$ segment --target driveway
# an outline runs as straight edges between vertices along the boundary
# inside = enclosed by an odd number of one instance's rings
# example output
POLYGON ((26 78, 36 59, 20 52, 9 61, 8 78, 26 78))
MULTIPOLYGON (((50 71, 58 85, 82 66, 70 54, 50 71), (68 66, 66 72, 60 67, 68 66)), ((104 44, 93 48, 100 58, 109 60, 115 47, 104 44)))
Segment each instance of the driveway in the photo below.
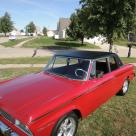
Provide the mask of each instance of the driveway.
MULTIPOLYGON (((0 43, 7 42, 9 39, 9 37, 0 37, 0 43)), ((26 38, 29 36, 17 36, 17 39, 21 39, 26 38)))
MULTIPOLYGON (((10 48, 8 47, 6 48, 0 45, 0 58, 10 58, 25 57, 32 57, 34 55, 38 57, 51 56, 56 52, 61 50, 53 50, 41 49, 39 49, 37 50, 33 48, 20 48, 24 42, 28 42, 26 41, 28 40, 24 41, 15 46, 15 48, 10 48)), ((112 51, 118 53, 119 56, 122 57, 127 57, 128 55, 128 48, 126 47, 116 45, 113 47, 117 47, 112 51)), ((108 51, 109 49, 109 45, 107 44, 100 45, 102 44, 97 44, 98 47, 99 45, 101 49, 85 49, 84 50, 99 51, 108 51)), ((134 48, 132 48, 132 52, 131 57, 136 57, 136 49, 134 48)), ((4 42, 4 41, 8 40, 8 37, 4 38, 0 38, 0 42, 4 42)), ((17 38, 21 38, 23 37, 19 37, 17 38)), ((62 51, 66 51, 64 50, 62 50, 62 51)), ((29 40, 31 40, 30 38, 29 40)), ((82 49, 80 49, 82 50, 84 49, 82 49)))
MULTIPOLYGON (((9 58, 24 57, 32 57, 32 56, 35 52, 36 51, 36 53, 35 56, 38 57, 51 56, 56 52, 61 51, 59 50, 55 50, 39 49, 37 50, 33 48, 3 48, 1 45, 0 48, 0 58, 9 58)), ((127 57, 128 53, 128 48, 126 47, 117 46, 118 54, 121 57, 127 57)), ((84 50, 103 51, 108 51, 108 47, 105 46, 107 45, 100 45, 101 47, 101 49, 86 49, 84 50)), ((132 53, 131 57, 136 57, 136 49, 132 49, 132 53)), ((61 50, 64 51, 66 50, 61 50)), ((83 50, 82 48, 81 50, 83 50)))
MULTIPOLYGON (((129 48, 124 46, 122 46, 114 45, 113 48, 113 52, 116 53, 121 57, 127 57, 128 56, 128 52, 129 48)), ((99 46, 101 49, 101 51, 105 51, 108 52, 109 50, 109 45, 107 44, 102 44, 104 45, 98 44, 96 45, 99 46)), ((131 57, 136 57, 136 48, 132 48, 131 57)))
POLYGON ((0 37, 0 43, 6 42, 10 39, 8 37, 0 37))

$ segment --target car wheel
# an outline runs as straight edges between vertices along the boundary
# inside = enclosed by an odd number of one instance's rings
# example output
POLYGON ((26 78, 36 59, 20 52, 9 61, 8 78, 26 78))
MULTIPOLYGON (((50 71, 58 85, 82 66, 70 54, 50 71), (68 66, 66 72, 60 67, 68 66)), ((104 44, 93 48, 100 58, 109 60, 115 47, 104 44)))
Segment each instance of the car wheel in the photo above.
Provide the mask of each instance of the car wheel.
POLYGON ((123 84, 122 88, 119 92, 118 95, 124 96, 128 91, 129 86, 129 82, 128 79, 126 79, 123 84))
POLYGON ((78 122, 78 118, 76 114, 72 113, 69 114, 64 116, 57 122, 57 123, 54 129, 53 128, 52 136, 75 136, 77 130, 78 122))

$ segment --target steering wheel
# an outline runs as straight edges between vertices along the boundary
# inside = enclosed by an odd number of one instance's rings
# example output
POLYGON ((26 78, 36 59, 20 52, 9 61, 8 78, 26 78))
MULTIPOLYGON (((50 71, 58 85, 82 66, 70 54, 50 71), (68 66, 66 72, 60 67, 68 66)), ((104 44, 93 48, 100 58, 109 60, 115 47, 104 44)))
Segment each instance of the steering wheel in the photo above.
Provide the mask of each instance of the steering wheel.
POLYGON ((75 71, 75 75, 78 77, 83 78, 83 75, 79 75, 78 72, 79 71, 80 71, 87 75, 87 72, 85 70, 81 69, 76 69, 75 71))

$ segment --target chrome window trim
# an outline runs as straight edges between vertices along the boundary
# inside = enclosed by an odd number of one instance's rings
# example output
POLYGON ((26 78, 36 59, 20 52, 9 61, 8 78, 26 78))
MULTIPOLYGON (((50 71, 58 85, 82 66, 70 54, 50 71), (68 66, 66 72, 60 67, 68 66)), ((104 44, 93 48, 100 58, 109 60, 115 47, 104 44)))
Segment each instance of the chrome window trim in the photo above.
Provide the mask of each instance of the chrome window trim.
POLYGON ((14 124, 14 126, 15 126, 22 131, 29 136, 33 136, 32 132, 30 130, 27 125, 23 125, 25 126, 27 130, 31 132, 31 134, 29 134, 23 130, 23 129, 18 126, 14 124))
POLYGON ((54 73, 49 73, 49 74, 57 76, 66 78, 70 80, 81 81, 87 81, 88 79, 89 72, 90 66, 90 65, 92 61, 91 59, 85 59, 81 57, 82 58, 76 57, 72 56, 74 57, 70 56, 66 56, 58 55, 54 55, 45 68, 44 69, 45 73, 46 72, 46 68, 50 65, 51 62, 50 61, 53 61, 52 67, 53 67, 56 59, 56 57, 65 58, 63 57, 67 58, 71 58, 82 59, 90 61, 89 62, 89 66, 87 72, 88 73, 85 79, 74 79, 68 78, 64 76, 59 75, 54 73))

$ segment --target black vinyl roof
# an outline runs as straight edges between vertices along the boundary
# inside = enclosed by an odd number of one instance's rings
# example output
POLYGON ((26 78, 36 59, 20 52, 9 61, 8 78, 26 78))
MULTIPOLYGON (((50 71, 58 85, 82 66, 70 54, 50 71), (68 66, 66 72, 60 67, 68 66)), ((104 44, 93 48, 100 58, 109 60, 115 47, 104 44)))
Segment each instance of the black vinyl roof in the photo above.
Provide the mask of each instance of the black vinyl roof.
POLYGON ((91 59, 96 59, 109 56, 111 55, 118 56, 114 53, 105 52, 93 51, 64 51, 62 52, 63 51, 56 53, 56 56, 61 56, 74 57, 78 58, 91 59))

